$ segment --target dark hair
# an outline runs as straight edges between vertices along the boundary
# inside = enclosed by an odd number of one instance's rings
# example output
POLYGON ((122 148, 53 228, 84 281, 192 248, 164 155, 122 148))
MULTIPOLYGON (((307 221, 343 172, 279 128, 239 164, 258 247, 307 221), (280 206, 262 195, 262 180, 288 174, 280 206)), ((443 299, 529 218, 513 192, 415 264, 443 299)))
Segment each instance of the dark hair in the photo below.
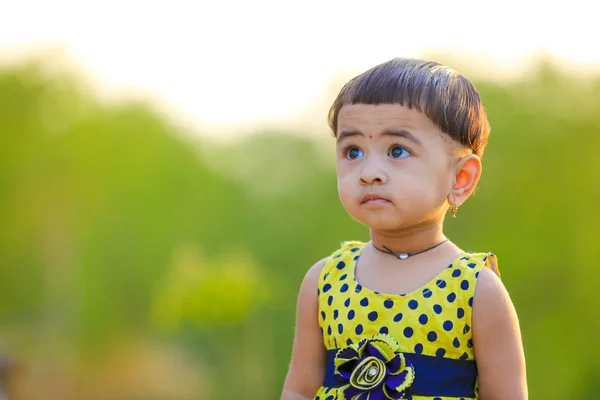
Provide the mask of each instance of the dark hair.
POLYGON ((465 146, 471 148, 475 154, 481 156, 487 143, 490 127, 479 93, 468 79, 453 69, 433 61, 405 58, 395 58, 372 68, 350 80, 342 89, 333 103, 329 112, 329 125, 337 138, 337 121, 339 112, 344 105, 353 104, 397 104, 418 110, 426 115, 440 130, 465 146))

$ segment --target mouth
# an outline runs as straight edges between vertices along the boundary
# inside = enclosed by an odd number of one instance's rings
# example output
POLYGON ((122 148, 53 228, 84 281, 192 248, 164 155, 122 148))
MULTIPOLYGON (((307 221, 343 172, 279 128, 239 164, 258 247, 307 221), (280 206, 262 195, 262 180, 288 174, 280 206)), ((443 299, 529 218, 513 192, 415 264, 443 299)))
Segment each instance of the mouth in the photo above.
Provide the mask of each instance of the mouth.
POLYGON ((379 195, 372 193, 368 193, 363 196, 361 200, 361 204, 381 204, 390 203, 390 201, 384 198, 379 195))

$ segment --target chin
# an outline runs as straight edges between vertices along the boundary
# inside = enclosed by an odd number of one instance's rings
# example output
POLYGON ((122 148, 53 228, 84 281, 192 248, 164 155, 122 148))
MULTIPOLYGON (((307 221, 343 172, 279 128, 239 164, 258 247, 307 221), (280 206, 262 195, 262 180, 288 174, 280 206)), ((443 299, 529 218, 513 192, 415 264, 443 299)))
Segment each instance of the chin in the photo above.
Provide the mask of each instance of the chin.
POLYGON ((387 213, 383 212, 384 213, 371 213, 367 214, 363 213, 350 214, 355 220, 368 227, 372 229, 384 231, 387 230, 396 230, 400 228, 404 225, 402 219, 395 216, 391 216, 387 213))

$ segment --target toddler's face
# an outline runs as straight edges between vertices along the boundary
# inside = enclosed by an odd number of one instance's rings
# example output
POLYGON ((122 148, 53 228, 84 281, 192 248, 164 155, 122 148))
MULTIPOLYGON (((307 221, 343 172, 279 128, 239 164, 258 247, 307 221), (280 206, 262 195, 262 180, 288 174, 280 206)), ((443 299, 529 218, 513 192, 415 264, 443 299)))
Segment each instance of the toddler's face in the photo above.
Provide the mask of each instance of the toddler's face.
POLYGON ((461 145, 442 132, 421 112, 396 104, 367 105, 366 104, 344 105, 339 112, 337 123, 337 178, 339 195, 343 206, 352 217, 373 229, 382 230, 393 230, 437 223, 447 210, 447 197, 453 186, 457 163, 464 151, 461 145))

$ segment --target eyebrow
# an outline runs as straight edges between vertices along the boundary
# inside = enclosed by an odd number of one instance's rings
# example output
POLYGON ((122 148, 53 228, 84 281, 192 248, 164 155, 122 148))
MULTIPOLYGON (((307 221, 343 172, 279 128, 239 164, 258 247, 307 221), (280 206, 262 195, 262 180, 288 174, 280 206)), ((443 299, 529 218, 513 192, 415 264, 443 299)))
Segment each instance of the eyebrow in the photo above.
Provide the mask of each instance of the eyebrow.
MULTIPOLYGON (((421 141, 414 136, 411 132, 405 129, 400 129, 396 130, 386 130, 380 133, 379 136, 382 137, 386 136, 399 137, 405 138, 420 146, 423 146, 421 141)), ((338 137, 337 142, 339 142, 346 138, 355 136, 359 136, 366 137, 363 133, 357 130, 343 130, 338 137)))

